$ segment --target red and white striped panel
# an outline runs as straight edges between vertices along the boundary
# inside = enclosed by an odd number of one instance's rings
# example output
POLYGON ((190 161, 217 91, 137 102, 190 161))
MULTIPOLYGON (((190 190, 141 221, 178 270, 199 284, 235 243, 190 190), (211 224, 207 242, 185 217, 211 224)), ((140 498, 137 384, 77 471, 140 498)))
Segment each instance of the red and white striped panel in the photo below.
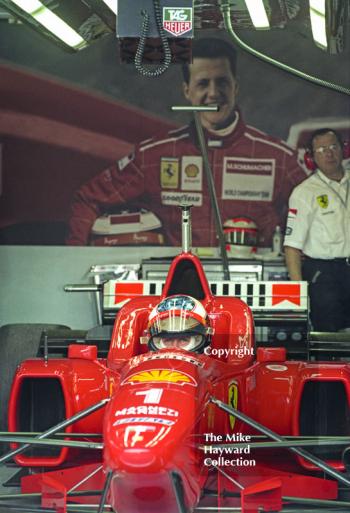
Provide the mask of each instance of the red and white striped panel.
MULTIPOLYGON (((299 312, 308 310, 308 299, 307 282, 272 281, 238 282, 216 281, 210 283, 211 290, 215 296, 221 296, 238 297, 248 304, 254 311, 272 310, 277 311, 292 311, 299 312)), ((161 295, 164 282, 147 280, 139 281, 122 281, 110 280, 104 284, 103 291, 103 306, 104 310, 118 310, 128 301, 132 298, 145 295, 161 295)))

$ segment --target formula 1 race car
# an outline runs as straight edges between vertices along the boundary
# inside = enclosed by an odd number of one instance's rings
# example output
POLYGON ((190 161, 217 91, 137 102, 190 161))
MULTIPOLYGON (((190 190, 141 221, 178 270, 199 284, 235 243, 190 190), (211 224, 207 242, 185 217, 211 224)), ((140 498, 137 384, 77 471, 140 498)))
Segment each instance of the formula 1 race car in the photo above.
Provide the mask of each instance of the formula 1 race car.
POLYGON ((240 298, 212 295, 200 261, 188 250, 173 259, 161 296, 135 297, 123 306, 116 317, 107 358, 98 358, 96 344, 71 344, 68 349, 68 358, 41 358, 25 360, 18 368, 12 386, 9 405, 9 434, 0 440, 12 443, 12 450, 0 458, 1 463, 14 459, 17 465, 31 470, 21 478, 21 495, 7 495, 0 499, 0 506, 27 511, 65 513, 69 511, 111 511, 121 513, 188 513, 196 511, 239 511, 243 513, 309 511, 350 511, 348 496, 350 481, 348 468, 350 433, 350 366, 347 362, 287 361, 285 347, 255 348, 253 315, 250 309, 240 298), (41 497, 41 505, 18 501, 41 497))

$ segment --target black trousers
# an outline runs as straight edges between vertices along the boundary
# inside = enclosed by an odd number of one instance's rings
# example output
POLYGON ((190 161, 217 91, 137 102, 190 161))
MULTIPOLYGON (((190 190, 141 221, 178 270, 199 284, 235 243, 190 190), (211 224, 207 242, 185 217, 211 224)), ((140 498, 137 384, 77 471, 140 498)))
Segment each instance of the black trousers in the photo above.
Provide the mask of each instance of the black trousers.
POLYGON ((308 281, 311 312, 311 320, 314 331, 327 331, 331 332, 350 327, 350 266, 344 259, 340 260, 323 260, 319 259, 305 258, 302 268, 302 275, 304 280, 308 281))

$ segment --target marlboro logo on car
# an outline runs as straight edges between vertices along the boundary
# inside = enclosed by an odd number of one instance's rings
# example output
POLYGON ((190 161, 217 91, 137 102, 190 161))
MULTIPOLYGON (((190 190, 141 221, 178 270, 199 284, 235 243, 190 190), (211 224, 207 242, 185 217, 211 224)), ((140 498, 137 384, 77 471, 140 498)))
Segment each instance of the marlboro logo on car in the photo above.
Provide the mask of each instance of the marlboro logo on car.
MULTIPOLYGON (((284 310, 305 311, 308 309, 308 303, 307 282, 301 282, 300 283, 267 281, 261 282, 231 282, 227 283, 220 281, 211 281, 209 286, 215 286, 217 296, 227 296, 238 297, 249 305, 254 312, 273 309, 274 310, 284 310)), ((163 281, 152 280, 136 281, 138 282, 110 280, 103 285, 103 303, 105 311, 116 309, 120 309, 129 299, 143 295, 160 296, 164 285, 163 281)))
POLYGON ((172 34, 177 37, 182 35, 192 29, 192 8, 179 8, 163 7, 163 25, 164 29, 172 34))
POLYGON ((300 284, 294 284, 284 283, 280 284, 276 283, 272 285, 272 306, 279 304, 285 301, 289 303, 292 303, 296 305, 301 305, 301 289, 300 284))

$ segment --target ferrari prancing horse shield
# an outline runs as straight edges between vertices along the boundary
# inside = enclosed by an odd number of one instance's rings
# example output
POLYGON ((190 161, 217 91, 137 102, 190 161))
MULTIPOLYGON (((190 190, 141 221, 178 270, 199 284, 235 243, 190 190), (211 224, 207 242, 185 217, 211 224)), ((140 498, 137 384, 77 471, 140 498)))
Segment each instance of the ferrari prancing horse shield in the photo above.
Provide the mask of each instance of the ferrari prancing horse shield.
POLYGON ((160 175, 161 189, 174 189, 178 188, 179 182, 179 158, 170 158, 161 157, 160 175))
MULTIPOLYGON (((236 409, 237 409, 238 401, 238 387, 237 383, 233 382, 234 383, 231 383, 228 389, 228 405, 236 409)), ((230 424, 230 428, 233 430, 235 423, 236 420, 235 416, 231 415, 229 417, 230 424)))
POLYGON ((325 194, 317 196, 317 201, 321 208, 327 208, 329 203, 328 198, 329 197, 325 194))

